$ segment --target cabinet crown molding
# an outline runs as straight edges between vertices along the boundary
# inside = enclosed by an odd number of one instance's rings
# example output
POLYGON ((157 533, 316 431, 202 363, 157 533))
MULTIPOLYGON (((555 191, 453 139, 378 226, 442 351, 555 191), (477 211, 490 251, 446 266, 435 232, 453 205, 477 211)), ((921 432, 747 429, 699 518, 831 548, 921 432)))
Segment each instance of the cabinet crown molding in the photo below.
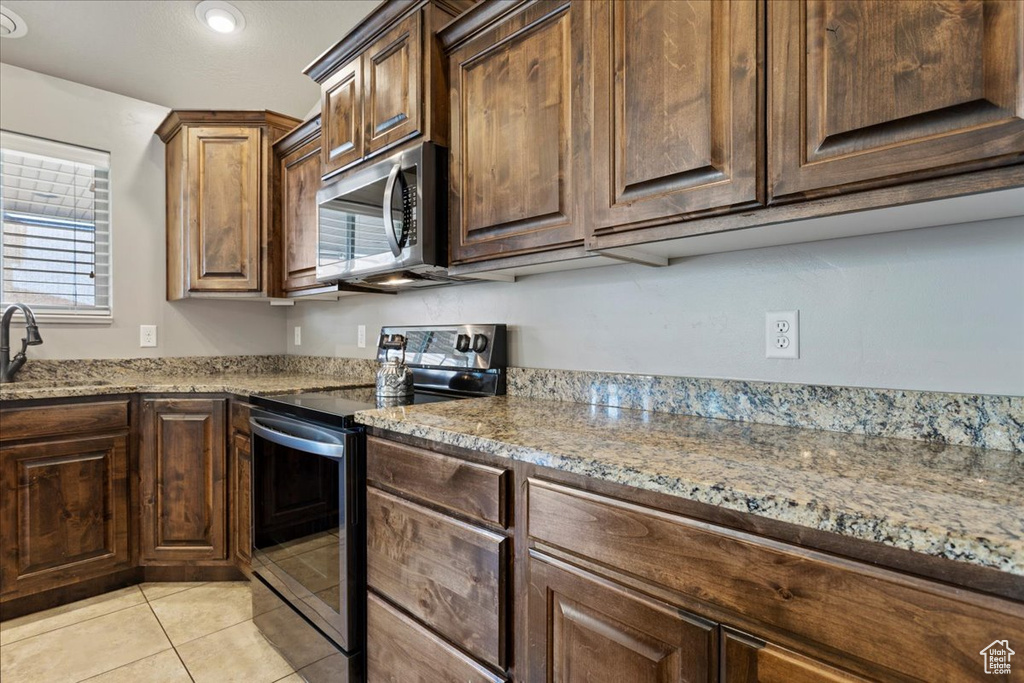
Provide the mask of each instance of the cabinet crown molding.
POLYGON ((316 114, 284 134, 273 143, 275 153, 279 155, 286 155, 299 148, 316 138, 321 134, 321 114, 316 114))
POLYGON ((255 125, 268 125, 288 129, 292 129, 302 122, 299 119, 269 110, 172 110, 158 127, 155 133, 164 143, 168 143, 183 125, 222 126, 255 125))

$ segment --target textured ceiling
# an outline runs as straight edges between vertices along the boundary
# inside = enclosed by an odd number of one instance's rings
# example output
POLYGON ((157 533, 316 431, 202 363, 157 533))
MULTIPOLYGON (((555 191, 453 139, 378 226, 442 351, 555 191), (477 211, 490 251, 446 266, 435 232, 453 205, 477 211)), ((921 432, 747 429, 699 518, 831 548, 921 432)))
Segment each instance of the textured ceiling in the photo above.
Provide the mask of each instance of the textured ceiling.
POLYGON ((0 40, 0 61, 20 67, 173 108, 228 109, 269 109, 302 118, 315 107, 319 92, 317 84, 301 73, 305 66, 344 35, 379 4, 379 0, 232 0, 245 17, 246 27, 240 34, 224 35, 214 33, 196 19, 194 9, 198 2, 186 0, 2 0, 4 5, 23 17, 30 31, 24 38, 0 40))

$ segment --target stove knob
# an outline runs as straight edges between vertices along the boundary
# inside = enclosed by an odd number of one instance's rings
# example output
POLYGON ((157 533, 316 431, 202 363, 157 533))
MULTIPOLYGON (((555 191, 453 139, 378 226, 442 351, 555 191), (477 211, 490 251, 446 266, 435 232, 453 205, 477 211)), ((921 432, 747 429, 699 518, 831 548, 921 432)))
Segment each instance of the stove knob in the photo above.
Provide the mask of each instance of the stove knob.
POLYGON ((455 345, 456 350, 462 353, 468 352, 470 347, 470 336, 461 334, 457 336, 457 339, 455 345))
POLYGON ((483 353, 486 349, 488 344, 488 340, 486 336, 482 334, 474 335, 472 346, 473 351, 477 353, 483 353))

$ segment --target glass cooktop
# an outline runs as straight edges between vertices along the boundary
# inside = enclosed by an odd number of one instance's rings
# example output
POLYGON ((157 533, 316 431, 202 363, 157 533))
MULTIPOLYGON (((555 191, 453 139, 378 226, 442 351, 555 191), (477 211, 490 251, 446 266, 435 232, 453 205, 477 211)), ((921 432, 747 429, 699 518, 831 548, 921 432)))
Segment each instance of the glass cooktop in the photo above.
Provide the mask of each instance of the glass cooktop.
POLYGON ((408 405, 417 405, 454 400, 465 397, 461 396, 421 391, 416 391, 412 396, 405 398, 377 398, 374 386, 368 386, 324 391, 264 396, 251 396, 252 404, 268 409, 314 420, 345 426, 356 412, 378 408, 408 405))

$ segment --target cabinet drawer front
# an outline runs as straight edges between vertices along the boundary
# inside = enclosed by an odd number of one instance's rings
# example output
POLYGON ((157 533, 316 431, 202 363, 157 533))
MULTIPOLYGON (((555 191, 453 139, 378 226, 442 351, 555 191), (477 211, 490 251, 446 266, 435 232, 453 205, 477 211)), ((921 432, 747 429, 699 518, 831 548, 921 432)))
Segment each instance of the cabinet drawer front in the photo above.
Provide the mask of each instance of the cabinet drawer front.
POLYGON ((128 428, 128 400, 49 406, 41 406, 7 409, 0 412, 0 441, 10 441, 21 439, 60 436, 84 433, 92 433, 110 430, 124 429, 128 428))
POLYGON ((230 412, 231 426, 232 430, 246 435, 250 435, 250 428, 249 421, 251 405, 247 403, 237 400, 231 400, 230 405, 230 412))
POLYGON ((1024 605, 954 590, 932 583, 728 529, 531 478, 528 491, 528 532, 530 537, 669 588, 692 599, 719 607, 811 640, 874 665, 927 680, 949 680, 954 671, 972 677, 978 671, 978 651, 997 638, 1024 641, 1024 605))
POLYGON ((426 501, 487 522, 507 526, 506 501, 507 497, 506 470, 470 462, 425 450, 371 437, 368 441, 367 468, 367 481, 396 489, 426 501))
POLYGON ((506 600, 507 540, 502 536, 453 519, 370 487, 367 494, 367 581, 370 586, 453 642, 487 663, 504 669, 507 610, 506 600))
POLYGON ((414 680, 426 683, 466 682, 471 683, 496 683, 507 679, 493 673, 380 598, 370 592, 368 596, 367 627, 367 678, 371 681, 393 681, 397 682, 414 680))
POLYGON ((27 444, 6 447, 0 450, 0 532, 2 592, 25 595, 74 583, 112 570, 129 562, 127 437, 123 435, 27 444))

